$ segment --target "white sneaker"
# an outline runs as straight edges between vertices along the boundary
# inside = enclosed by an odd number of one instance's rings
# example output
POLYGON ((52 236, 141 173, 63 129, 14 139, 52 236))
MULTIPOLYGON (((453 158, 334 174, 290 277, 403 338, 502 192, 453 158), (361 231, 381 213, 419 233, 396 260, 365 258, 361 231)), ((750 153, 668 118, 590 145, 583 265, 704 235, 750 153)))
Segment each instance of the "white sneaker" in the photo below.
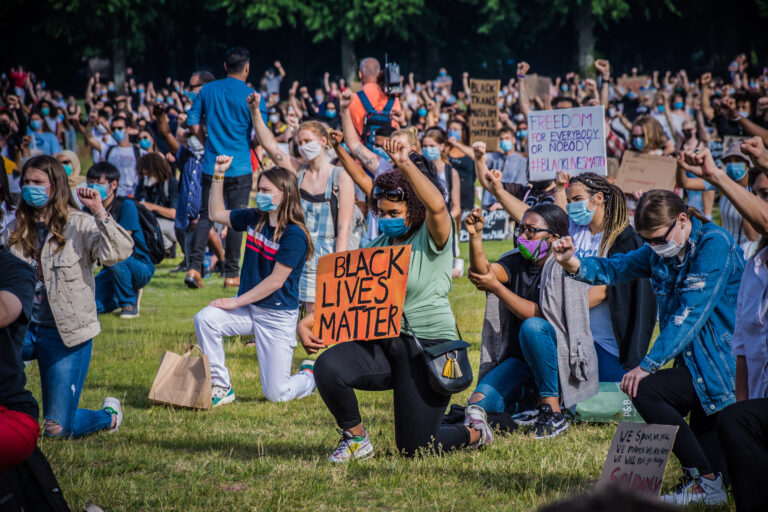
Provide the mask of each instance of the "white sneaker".
POLYGON ((337 447, 334 451, 328 458, 329 461, 336 463, 346 462, 352 459, 357 459, 362 460, 374 457, 374 448, 366 431, 364 436, 353 436, 349 431, 341 431, 342 436, 337 447))
POLYGON ((470 403, 465 410, 465 418, 464 425, 480 432, 480 437, 478 441, 470 446, 472 448, 480 448, 481 446, 493 444, 493 433, 492 429, 487 422, 487 415, 484 409, 479 406, 470 403))
POLYGON ((227 387, 218 386, 214 385, 212 388, 212 406, 215 407, 233 402, 235 399, 235 395, 231 386, 227 387))
POLYGON ((727 503, 727 494, 722 481, 722 476, 718 474, 716 478, 712 480, 707 478, 701 477, 699 471, 695 468, 684 468, 684 475, 680 483, 672 493, 660 496, 663 502, 681 506, 686 506, 693 503, 702 503, 706 505, 719 505, 727 503))
POLYGON ((110 433, 118 431, 121 424, 123 420, 123 414, 120 401, 114 397, 106 397, 103 401, 102 405, 102 409, 112 415, 113 414, 117 416, 115 427, 108 430, 110 433))

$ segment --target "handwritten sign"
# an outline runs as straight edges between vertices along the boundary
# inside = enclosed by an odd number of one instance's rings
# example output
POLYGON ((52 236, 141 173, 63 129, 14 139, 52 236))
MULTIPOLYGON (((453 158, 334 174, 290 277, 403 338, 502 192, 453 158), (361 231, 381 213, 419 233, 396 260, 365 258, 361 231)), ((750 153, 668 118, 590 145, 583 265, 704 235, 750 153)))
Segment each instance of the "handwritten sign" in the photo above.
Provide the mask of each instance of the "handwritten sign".
POLYGON ((603 470, 597 485, 598 489, 607 485, 616 485, 642 493, 658 495, 662 484, 665 470, 676 435, 679 426, 667 425, 643 424, 621 422, 618 427, 610 447, 603 470))
MULTIPOLYGON (((506 240, 509 236, 509 230, 510 224, 508 215, 506 211, 502 209, 493 211, 483 210, 483 216, 485 220, 482 235, 482 240, 486 241, 491 240, 506 240)), ((469 242, 469 234, 463 222, 472 210, 466 210, 462 212, 459 235, 459 242, 469 242)))
POLYGON ((594 172, 600 175, 607 176, 605 133, 605 118, 603 105, 568 109, 549 110, 529 112, 528 117, 529 145, 529 173, 530 181, 536 181, 554 179, 560 170, 575 175, 585 172, 594 172))
POLYGON ((620 188, 627 194, 631 194, 638 190, 646 191, 656 189, 674 190, 677 161, 673 158, 646 154, 625 150, 615 183, 620 188))
POLYGON ((411 253, 411 245, 401 246, 375 247, 335 253, 320 257, 318 262, 316 298, 313 333, 329 345, 352 340, 368 340, 395 337, 399 335, 405 297, 411 253))
POLYGON ((477 142, 485 142, 488 151, 497 151, 499 146, 498 131, 498 125, 499 113, 498 109, 500 82, 496 80, 484 80, 470 79, 470 115, 469 122, 470 144, 477 142))
POLYGON ((722 167, 721 159, 723 154, 724 149, 724 145, 723 141, 709 141, 708 148, 715 162, 718 167, 722 167))
POLYGON ((631 76, 624 75, 619 77, 617 81, 617 85, 622 88, 626 90, 633 90, 636 92, 638 91, 650 81, 650 77, 646 75, 631 76))
POLYGON ((526 75, 525 80, 527 90, 530 98, 537 96, 543 99, 544 98, 550 96, 552 82, 551 78, 537 75, 536 73, 526 75))

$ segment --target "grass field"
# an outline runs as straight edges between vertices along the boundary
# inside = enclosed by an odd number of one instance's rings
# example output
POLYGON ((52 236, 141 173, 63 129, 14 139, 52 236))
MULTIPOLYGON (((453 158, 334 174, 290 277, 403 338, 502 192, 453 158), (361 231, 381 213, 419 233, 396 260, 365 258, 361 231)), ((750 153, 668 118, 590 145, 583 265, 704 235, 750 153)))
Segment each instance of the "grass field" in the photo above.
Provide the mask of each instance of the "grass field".
MULTIPOLYGON (((306 399, 282 404, 268 403, 261 393, 255 348, 245 346, 245 337, 226 340, 227 359, 237 396, 237 402, 205 413, 150 406, 146 398, 164 350, 180 352, 196 342, 192 316, 213 298, 224 296, 221 277, 206 279, 206 289, 193 291, 183 285, 183 274, 168 275, 175 262, 161 263, 143 298, 141 318, 123 321, 112 315, 101 316, 102 332, 95 340, 91 365, 80 406, 98 409, 104 396, 115 395, 124 402, 125 422, 117 434, 100 433, 80 440, 41 439, 41 447, 50 460, 73 511, 92 501, 108 511, 331 510, 432 510, 440 512, 474 510, 524 511, 573 494, 590 492, 598 478, 616 426, 575 425, 568 434, 549 441, 536 441, 519 433, 500 438, 488 449, 409 460, 398 456, 394 442, 391 392, 359 393, 362 413, 377 451, 376 459, 335 467, 325 461, 339 438, 332 418, 316 393, 306 399)), ((464 278, 455 281, 450 300, 464 335, 472 344, 471 356, 476 370, 485 297, 464 278)), ((39 374, 36 363, 28 367, 28 385, 40 400, 39 374)), ((679 463, 672 458, 664 485, 670 488, 680 475, 679 463)), ((491 261, 510 248, 509 243, 488 243, 488 255, 491 261)), ((466 403, 469 391, 454 397, 452 403, 466 403)), ((296 367, 305 354, 298 348, 293 359, 296 367)))

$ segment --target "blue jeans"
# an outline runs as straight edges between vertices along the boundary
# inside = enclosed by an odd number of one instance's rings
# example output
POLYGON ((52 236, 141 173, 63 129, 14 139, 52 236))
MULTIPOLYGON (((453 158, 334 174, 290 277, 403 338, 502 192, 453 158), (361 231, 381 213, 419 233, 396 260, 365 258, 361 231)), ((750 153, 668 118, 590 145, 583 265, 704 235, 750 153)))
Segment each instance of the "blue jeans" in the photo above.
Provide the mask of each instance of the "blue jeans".
POLYGON ((487 374, 477 386, 474 392, 484 394, 484 398, 475 404, 491 412, 508 412, 512 413, 535 406, 535 401, 531 401, 531 394, 542 397, 559 397, 559 384, 556 335, 554 328, 545 320, 539 317, 531 317, 523 322, 519 334, 519 339, 524 359, 510 357, 505 360, 487 374))
POLYGON ((154 266, 150 263, 145 263, 137 259, 132 255, 127 259, 112 266, 104 266, 102 270, 95 278, 96 287, 95 296, 98 313, 107 313, 125 306, 136 305, 138 290, 145 287, 150 281, 154 272, 154 266))
POLYGON ((597 356, 599 380, 601 382, 620 382, 626 372, 620 363, 618 357, 614 356, 608 352, 598 344, 594 344, 597 356))
POLYGON ((51 420, 63 428, 58 436, 79 437, 111 427, 112 415, 104 410, 95 411, 78 408, 80 397, 88 370, 91 356, 92 339, 74 347, 65 346, 57 330, 30 323, 24 342, 22 357, 25 361, 37 359, 40 373, 43 403, 43 417, 47 420, 51 420))

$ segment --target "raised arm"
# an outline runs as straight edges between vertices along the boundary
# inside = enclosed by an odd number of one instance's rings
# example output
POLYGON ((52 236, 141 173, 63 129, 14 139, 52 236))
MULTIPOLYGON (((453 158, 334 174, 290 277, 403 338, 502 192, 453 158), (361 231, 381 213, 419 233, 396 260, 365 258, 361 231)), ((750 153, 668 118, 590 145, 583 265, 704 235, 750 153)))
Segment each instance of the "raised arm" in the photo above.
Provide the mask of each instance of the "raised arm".
POLYGON ((337 235, 335 245, 336 252, 347 250, 350 230, 355 204, 355 194, 353 181, 349 175, 345 173, 340 173, 338 182, 339 190, 338 206, 337 223, 337 235))
POLYGON ((87 125, 84 127, 78 120, 76 123, 77 128, 81 133, 87 145, 90 146, 101 153, 103 149, 102 144, 98 139, 93 136, 93 129, 96 123, 96 115, 93 111, 89 116, 87 125))
POLYGON ((357 158, 366 169, 375 174, 378 168, 379 157, 365 146, 362 142, 356 129, 351 115, 350 106, 352 102, 352 92, 348 89, 341 94, 340 103, 342 126, 344 140, 349 148, 352 155, 357 158))
POLYGON ((603 59, 597 59, 594 64, 596 69, 601 76, 600 98, 601 104, 605 107, 606 111, 609 107, 610 93, 610 61, 603 59))
POLYGON ((452 190, 448 192, 451 194, 452 211, 451 209, 450 213, 451 217, 455 219, 460 220, 461 213, 460 194, 460 178, 458 172, 455 168, 451 168, 452 178, 452 190))
POLYGON ((398 141, 386 140, 383 145, 384 149, 390 156, 409 181, 415 193, 426 209, 426 221, 430 236, 440 251, 449 242, 452 231, 452 222, 444 198, 436 186, 421 171, 409 158, 410 148, 398 141))
POLYGON ((252 121, 258 140, 275 164, 296 173, 297 167, 291 157, 279 149, 277 141, 271 131, 264 122, 260 109, 262 98, 260 93, 254 91, 247 99, 252 121))
POLYGON ((155 105, 153 109, 157 124, 158 131, 163 138, 172 154, 176 155, 180 146, 176 138, 171 132, 167 114, 162 106, 155 105))
POLYGON ((371 196, 373 185, 373 181, 370 177, 356 161, 351 156, 344 148, 341 144, 343 138, 343 134, 336 130, 329 131, 329 141, 336 153, 340 163, 352 180, 367 196, 371 196))
POLYGON ((519 92, 520 109, 523 114, 527 116, 527 115, 530 110, 530 102, 528 94, 526 81, 525 78, 530 68, 529 63, 522 61, 517 64, 518 93, 519 92))
POLYGON ((227 210, 224 203, 223 192, 224 174, 231 164, 233 157, 222 155, 218 155, 214 167, 214 172, 209 195, 209 217, 211 221, 231 227, 230 216, 231 210, 227 210))

